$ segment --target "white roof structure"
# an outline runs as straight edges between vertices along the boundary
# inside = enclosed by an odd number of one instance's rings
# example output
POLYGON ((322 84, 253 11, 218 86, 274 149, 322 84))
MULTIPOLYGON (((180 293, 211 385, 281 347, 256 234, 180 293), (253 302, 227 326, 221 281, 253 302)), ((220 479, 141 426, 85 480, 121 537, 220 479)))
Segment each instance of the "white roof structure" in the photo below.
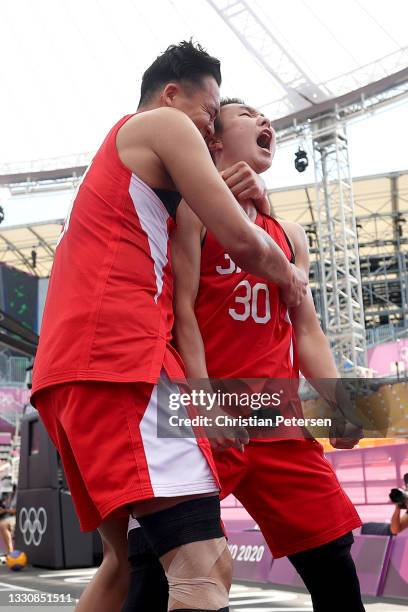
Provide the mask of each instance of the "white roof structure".
MULTIPOLYGON (((406 325, 406 253, 399 261, 399 248, 407 243, 404 235, 405 211, 400 206, 405 186, 405 173, 395 173, 407 165, 402 159, 384 181, 391 208, 386 214, 372 210, 371 201, 362 224, 364 238, 357 223, 346 124, 358 117, 366 116, 397 101, 408 102, 408 4, 406 0, 345 0, 340 3, 317 0, 116 0, 3 0, 0 4, 0 74, 8 92, 0 97, 0 201, 7 219, 0 231, 0 261, 24 267, 39 276, 47 275, 61 219, 54 207, 50 223, 25 222, 17 215, 17 208, 32 207, 52 193, 63 203, 110 127, 122 116, 137 109, 142 73, 168 45, 193 37, 222 61, 223 95, 238 97, 257 107, 273 120, 280 144, 299 139, 302 147, 312 146, 317 189, 272 196, 274 208, 278 209, 279 199, 305 199, 312 221, 309 238, 320 263, 318 297, 323 324, 341 370, 356 374, 366 365, 366 347, 364 303, 376 306, 370 315, 370 325, 386 322, 406 325), (359 240, 370 253, 362 262, 371 277, 374 264, 387 268, 387 278, 365 282, 364 298, 361 285, 359 240), (381 251, 374 263, 370 252, 374 246, 381 251), (395 269, 401 279, 396 291, 395 269), (394 249, 385 258, 384 247, 394 249)), ((406 138, 401 133, 406 124, 405 116, 392 130, 401 157, 405 157, 406 138)), ((390 158, 386 144, 377 133, 373 149, 390 158)))
POLYGON ((28 224, 8 227, 0 229, 0 265, 5 264, 39 277, 49 276, 54 258, 57 241, 63 225, 63 218, 40 223, 28 224), (33 258, 33 252, 35 252, 35 261, 33 258))
POLYGON ((293 0, 289 2, 264 0, 237 1, 233 0, 116 0, 35 0, 3 0, 0 4, 0 71, 3 93, 0 97, 0 174, 27 169, 22 162, 92 152, 97 148, 108 127, 121 116, 135 110, 138 101, 141 75, 154 58, 170 44, 192 37, 223 61, 223 94, 243 97, 275 119, 301 111, 404 71, 408 65, 408 3, 403 0, 343 0, 341 4, 322 0, 293 0))
MULTIPOLYGON (((355 178, 353 182, 357 219, 359 226, 360 254, 365 255, 379 255, 392 249, 394 225, 392 216, 394 185, 391 179, 398 178, 398 208, 404 221, 408 211, 408 170, 399 172, 355 178)), ((56 246, 63 225, 66 209, 73 193, 72 189, 62 190, 56 206, 54 195, 52 201, 54 209, 62 216, 53 220, 49 213, 45 215, 47 220, 17 224, 10 223, 0 226, 0 265, 5 264, 40 277, 48 277, 50 273, 56 246), (32 250, 36 251, 36 266, 33 267, 32 250)), ((270 190, 269 195, 274 215, 280 218, 300 223, 308 230, 315 223, 316 193, 315 184, 305 184, 283 189, 270 190)), ((20 215, 29 216, 28 212, 21 206, 20 215)), ((16 210, 15 220, 20 216, 16 210)), ((34 193, 33 202, 37 199, 34 193)))

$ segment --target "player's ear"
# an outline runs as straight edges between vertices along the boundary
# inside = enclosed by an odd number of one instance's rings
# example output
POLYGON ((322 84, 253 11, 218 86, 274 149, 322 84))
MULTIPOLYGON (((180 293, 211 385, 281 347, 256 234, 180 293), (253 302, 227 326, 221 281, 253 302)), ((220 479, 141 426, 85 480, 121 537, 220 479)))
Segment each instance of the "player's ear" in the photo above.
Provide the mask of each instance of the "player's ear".
POLYGON ((165 106, 169 106, 174 107, 175 105, 175 99, 180 90, 179 84, 175 83, 167 83, 160 95, 161 101, 165 106))
POLYGON ((222 151, 223 147, 223 144, 219 136, 215 135, 207 141, 207 145, 211 154, 213 154, 217 152, 222 151))

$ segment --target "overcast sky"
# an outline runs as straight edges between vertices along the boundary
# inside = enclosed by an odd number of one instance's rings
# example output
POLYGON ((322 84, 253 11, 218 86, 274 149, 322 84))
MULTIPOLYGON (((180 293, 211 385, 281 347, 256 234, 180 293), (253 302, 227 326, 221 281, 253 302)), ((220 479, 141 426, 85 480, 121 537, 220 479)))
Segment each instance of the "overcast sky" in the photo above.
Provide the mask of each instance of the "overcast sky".
MULTIPOLYGON (((261 65, 217 14, 206 0, 115 0, 0 0, 0 81, 3 86, 0 98, 0 173, 8 165, 39 159, 92 152, 96 149, 113 123, 137 106, 141 75, 150 62, 169 44, 192 36, 223 61, 223 94, 242 97, 268 114, 276 111, 276 102, 288 93, 261 65)), ((250 5, 275 38, 311 82, 329 95, 339 95, 352 86, 356 86, 392 73, 408 65, 408 0, 344 0, 339 4, 325 0, 251 0, 250 5)), ((406 151, 408 102, 348 126, 353 175, 357 176, 408 168, 408 156, 406 151)), ((70 198, 69 194, 31 198, 15 198, 5 203, 6 193, 0 196, 6 211, 6 223, 13 224, 64 216, 70 198)), ((312 165, 304 174, 298 174, 292 165, 297 144, 291 143, 278 151, 272 170, 266 174, 267 185, 272 188, 314 181, 312 165)), ((265 46, 264 51, 272 70, 290 80, 277 47, 265 46)), ((226 0, 216 0, 218 5, 226 4, 226 0)))

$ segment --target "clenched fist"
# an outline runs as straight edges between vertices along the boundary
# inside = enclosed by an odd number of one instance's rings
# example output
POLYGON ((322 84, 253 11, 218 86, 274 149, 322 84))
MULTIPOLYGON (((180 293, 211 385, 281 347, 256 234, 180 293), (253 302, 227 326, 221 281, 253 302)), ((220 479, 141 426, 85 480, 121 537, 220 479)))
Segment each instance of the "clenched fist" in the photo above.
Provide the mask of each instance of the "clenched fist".
POLYGON ((308 279, 304 271, 293 264, 290 264, 292 273, 292 276, 288 280, 287 285, 281 287, 281 295, 282 299, 288 307, 296 307, 301 303, 307 292, 308 283, 308 279))
POLYGON ((240 161, 225 170, 221 172, 221 176, 235 197, 239 202, 243 202, 247 200, 252 200, 257 209, 263 214, 270 215, 270 206, 264 181, 246 162, 240 161))

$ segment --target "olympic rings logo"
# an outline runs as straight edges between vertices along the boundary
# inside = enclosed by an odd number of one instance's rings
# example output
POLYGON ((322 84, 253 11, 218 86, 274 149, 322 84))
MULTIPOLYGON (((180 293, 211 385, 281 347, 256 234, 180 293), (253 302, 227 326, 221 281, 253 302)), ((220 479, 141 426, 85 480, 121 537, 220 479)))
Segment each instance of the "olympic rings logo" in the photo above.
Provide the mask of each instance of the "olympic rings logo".
POLYGON ((24 542, 28 546, 32 544, 35 546, 39 546, 43 536, 47 528, 47 513, 43 507, 36 509, 33 506, 28 509, 24 507, 20 510, 19 519, 19 526, 20 530, 23 535, 24 542))

